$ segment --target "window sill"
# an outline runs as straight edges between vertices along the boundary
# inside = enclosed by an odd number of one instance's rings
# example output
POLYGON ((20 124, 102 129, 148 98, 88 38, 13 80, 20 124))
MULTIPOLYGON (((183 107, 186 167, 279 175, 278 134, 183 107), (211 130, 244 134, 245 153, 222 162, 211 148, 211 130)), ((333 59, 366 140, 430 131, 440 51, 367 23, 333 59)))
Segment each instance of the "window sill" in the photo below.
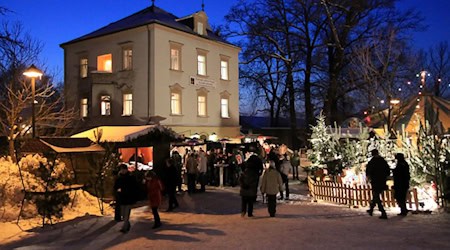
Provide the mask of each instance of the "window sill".
POLYGON ((181 117, 185 115, 182 114, 170 114, 170 116, 181 117))
POLYGON ((178 70, 169 68, 169 70, 173 72, 177 72, 181 73, 184 71, 182 70, 178 70))
POLYGON ((131 114, 122 114, 122 117, 131 117, 133 115, 131 114))
POLYGON ((227 79, 222 79, 221 77, 220 81, 225 82, 231 82, 231 80, 227 79))
POLYGON ((209 75, 203 75, 197 74, 198 77, 207 78, 209 78, 209 75))
POLYGON ((129 68, 131 69, 122 69, 118 72, 128 72, 133 71, 133 68, 129 68))
POLYGON ((221 119, 230 119, 232 117, 227 116, 229 117, 221 117, 221 119))
POLYGON ((197 115, 198 118, 209 118, 209 116, 207 115, 197 115))

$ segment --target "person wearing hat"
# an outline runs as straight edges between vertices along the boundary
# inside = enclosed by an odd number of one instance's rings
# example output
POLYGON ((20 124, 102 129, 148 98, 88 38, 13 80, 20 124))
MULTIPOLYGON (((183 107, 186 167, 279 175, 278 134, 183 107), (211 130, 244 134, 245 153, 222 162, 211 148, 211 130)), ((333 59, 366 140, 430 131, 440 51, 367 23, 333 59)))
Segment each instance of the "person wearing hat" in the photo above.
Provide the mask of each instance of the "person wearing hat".
POLYGON ((136 203, 137 199, 137 194, 139 193, 139 189, 137 181, 134 176, 130 175, 127 164, 119 164, 119 176, 116 181, 114 185, 114 189, 117 193, 118 203, 120 204, 123 221, 123 226, 120 232, 125 233, 129 231, 131 226, 129 221, 131 210, 131 206, 136 203))
POLYGON ((406 205, 406 198, 409 187, 410 177, 409 166, 405 159, 404 155, 402 153, 398 153, 394 156, 397 161, 396 167, 393 171, 394 185, 393 190, 394 188, 394 196, 401 210, 400 216, 406 216, 408 212, 406 205))
POLYGON ((381 201, 380 196, 387 188, 386 184, 387 178, 390 174, 390 170, 389 166, 383 157, 380 156, 377 149, 373 149, 371 152, 373 158, 368 162, 366 170, 366 176, 370 181, 372 189, 372 200, 370 203, 370 209, 366 212, 372 217, 374 206, 377 205, 379 210, 382 214, 379 218, 382 219, 387 219, 387 215, 385 211, 381 201))

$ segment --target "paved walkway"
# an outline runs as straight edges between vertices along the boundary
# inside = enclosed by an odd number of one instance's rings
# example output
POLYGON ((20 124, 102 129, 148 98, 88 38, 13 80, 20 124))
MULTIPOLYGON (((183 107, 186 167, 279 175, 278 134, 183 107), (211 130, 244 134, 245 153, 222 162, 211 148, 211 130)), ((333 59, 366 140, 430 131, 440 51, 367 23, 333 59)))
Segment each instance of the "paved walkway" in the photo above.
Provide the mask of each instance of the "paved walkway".
MULTIPOLYGON (((157 230, 152 229, 151 213, 146 206, 134 209, 132 213, 132 227, 130 233, 124 234, 119 232, 121 224, 113 221, 111 216, 85 216, 50 227, 38 228, 22 233, 21 240, 0 245, 0 249, 157 249, 312 249, 450 249, 450 219, 450 214, 437 214, 429 215, 419 214, 402 217, 394 216, 399 211, 388 211, 389 220, 382 220, 368 216, 363 209, 350 209, 346 207, 310 202, 305 193, 305 185, 297 182, 291 184, 293 200, 278 204, 276 218, 269 218, 265 203, 256 202, 254 218, 240 217, 240 199, 237 188, 208 188, 206 193, 179 195, 180 207, 173 212, 160 212, 163 226, 157 230)), ((167 204, 160 209, 165 210, 167 204)))

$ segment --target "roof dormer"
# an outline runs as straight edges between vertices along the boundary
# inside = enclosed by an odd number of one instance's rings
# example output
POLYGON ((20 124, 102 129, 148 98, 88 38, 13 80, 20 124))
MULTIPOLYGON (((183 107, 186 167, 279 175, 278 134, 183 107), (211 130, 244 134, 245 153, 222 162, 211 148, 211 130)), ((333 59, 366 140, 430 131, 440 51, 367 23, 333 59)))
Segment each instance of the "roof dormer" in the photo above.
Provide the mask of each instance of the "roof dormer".
POLYGON ((207 30, 211 30, 211 29, 208 22, 208 18, 205 12, 204 11, 200 11, 191 15, 178 19, 177 21, 184 24, 188 26, 196 33, 203 36, 207 36, 208 35, 207 30))
POLYGON ((197 34, 202 35, 207 35, 207 27, 209 26, 208 22, 208 18, 205 12, 203 11, 199 11, 193 15, 194 19, 194 30, 197 34))

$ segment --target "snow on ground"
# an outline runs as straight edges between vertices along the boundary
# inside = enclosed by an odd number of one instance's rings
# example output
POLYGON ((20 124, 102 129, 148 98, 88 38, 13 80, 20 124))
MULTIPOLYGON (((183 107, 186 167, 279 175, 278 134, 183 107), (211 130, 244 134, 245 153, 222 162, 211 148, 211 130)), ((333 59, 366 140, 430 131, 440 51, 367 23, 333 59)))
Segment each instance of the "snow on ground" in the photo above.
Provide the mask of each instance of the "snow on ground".
POLYGON ((36 227, 22 232, 15 224, 1 223, 0 228, 0 249, 165 249, 285 249, 450 249, 448 238, 450 234, 450 215, 442 213, 432 214, 411 214, 405 217, 396 216, 397 209, 388 210, 389 220, 379 220, 376 211, 373 217, 368 216, 364 209, 352 209, 342 206, 310 202, 306 192, 305 185, 298 182, 291 182, 291 189, 293 194, 290 201, 278 201, 276 218, 270 218, 265 204, 260 199, 255 205, 255 218, 240 217, 240 198, 238 194, 239 189, 228 187, 224 188, 208 187, 207 192, 189 195, 185 193, 177 195, 181 206, 173 212, 164 212, 168 205, 164 203, 160 210, 163 226, 156 230, 151 229, 153 223, 151 213, 145 203, 140 207, 133 209, 131 217, 132 227, 128 234, 119 233, 121 223, 114 222, 110 213, 105 216, 90 214, 61 222, 51 227, 36 227))

